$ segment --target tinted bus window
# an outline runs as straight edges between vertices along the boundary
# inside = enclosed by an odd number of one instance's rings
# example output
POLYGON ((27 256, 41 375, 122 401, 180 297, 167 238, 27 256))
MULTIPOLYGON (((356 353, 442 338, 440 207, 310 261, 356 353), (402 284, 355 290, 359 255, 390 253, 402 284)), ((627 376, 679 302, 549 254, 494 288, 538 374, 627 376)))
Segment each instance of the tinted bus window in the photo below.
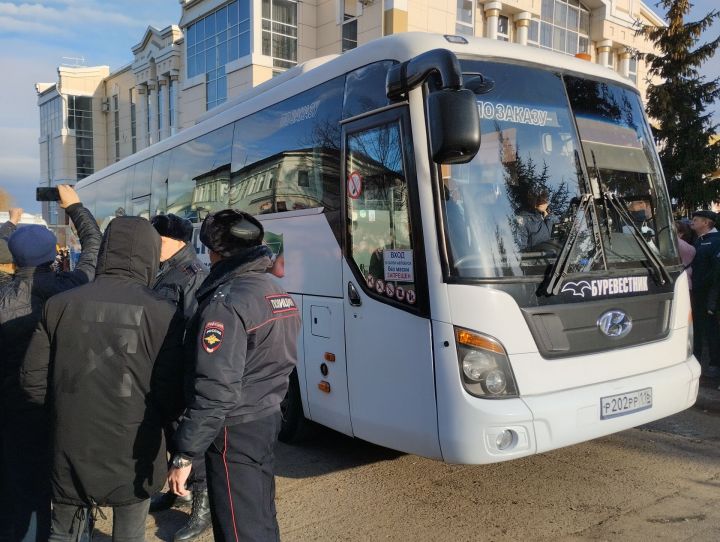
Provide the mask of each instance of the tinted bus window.
POLYGON ((202 219, 209 212, 227 207, 227 191, 230 175, 230 166, 233 125, 229 125, 173 148, 170 155, 169 178, 167 193, 167 207, 166 211, 196 222, 202 219))
POLYGON ((339 126, 343 95, 343 77, 328 82, 236 122, 233 149, 232 174, 229 206, 240 208, 254 214, 281 212, 322 206, 328 211, 339 210, 340 131, 339 126))
POLYGON ((386 94, 386 80, 387 72, 394 63, 393 61, 381 61, 350 72, 347 76, 343 108, 343 118, 351 117, 386 106, 390 103, 386 94))
POLYGON ((151 181, 151 202, 150 207, 151 211, 151 215, 166 213, 167 208, 168 190, 168 181, 170 157, 171 151, 166 151, 160 155, 156 156, 153 161, 151 181))
POLYGON ((137 164, 135 168, 132 184, 132 199, 150 194, 151 186, 151 180, 153 163, 153 159, 151 158, 137 164))
POLYGON ((128 168, 119 172, 113 174, 97 183, 98 187, 98 195, 95 207, 95 217, 100 227, 103 232, 111 220, 117 216, 124 216, 126 213, 126 190, 128 177, 132 172, 132 168, 128 168))

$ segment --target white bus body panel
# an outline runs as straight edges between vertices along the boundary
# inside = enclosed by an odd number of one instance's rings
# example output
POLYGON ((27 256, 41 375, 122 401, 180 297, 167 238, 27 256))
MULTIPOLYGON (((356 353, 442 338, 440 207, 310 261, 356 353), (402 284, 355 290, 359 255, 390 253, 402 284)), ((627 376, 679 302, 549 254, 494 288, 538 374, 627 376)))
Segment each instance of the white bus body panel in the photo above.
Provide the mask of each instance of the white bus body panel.
POLYGON ((435 321, 437 398, 441 445, 444 461, 463 463, 489 463, 542 452, 585 441, 650 422, 674 414, 693 405, 698 393, 700 365, 692 355, 688 358, 688 313, 690 308, 686 277, 683 273, 676 282, 670 333, 664 340, 633 347, 580 356, 549 360, 539 354, 516 303, 505 293, 475 286, 447 285, 454 324, 494 336, 505 345, 521 394, 520 398, 490 400, 473 397, 463 390, 456 354, 452 325, 435 321), (600 398, 651 387, 654 405, 649 409, 605 420, 600 418, 600 398), (508 452, 498 450, 494 440, 502 429, 514 429, 519 436, 517 445, 508 452), (447 340, 453 348, 437 348, 447 340))
POLYGON ((398 309, 369 297, 362 291, 348 265, 343 261, 344 283, 353 282, 361 299, 361 306, 352 306, 346 299, 345 308, 345 322, 348 383, 353 433, 356 437, 391 448, 432 458, 440 458, 434 379, 432 333, 430 321, 398 309))
POLYGON ((285 257, 285 276, 277 280, 287 292, 319 296, 342 297, 341 272, 340 264, 341 258, 341 249, 328 223, 327 219, 322 213, 322 207, 269 215, 260 215, 256 217, 261 221, 265 230, 283 236, 283 249, 285 257))
POLYGON ((306 417, 318 423, 348 435, 353 435, 350 419, 345 349, 345 336, 343 310, 343 299, 311 296, 303 296, 304 373, 306 378, 301 384, 301 388, 306 388, 307 406, 306 417), (318 386, 323 380, 330 385, 330 393, 321 391, 318 386), (325 360, 325 353, 334 354, 334 362, 325 360), (323 375, 321 371, 322 363, 327 367, 327 374, 323 375))

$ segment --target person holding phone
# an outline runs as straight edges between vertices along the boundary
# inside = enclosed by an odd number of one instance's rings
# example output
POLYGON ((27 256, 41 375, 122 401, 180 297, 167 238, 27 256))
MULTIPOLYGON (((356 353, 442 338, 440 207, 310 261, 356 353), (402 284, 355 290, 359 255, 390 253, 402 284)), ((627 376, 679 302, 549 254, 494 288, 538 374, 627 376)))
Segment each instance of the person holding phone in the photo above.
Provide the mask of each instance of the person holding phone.
POLYGON ((75 271, 56 273, 51 266, 55 259, 57 240, 54 234, 43 225, 29 225, 17 229, 8 237, 8 247, 16 267, 14 277, 0 288, 0 349, 3 353, 0 364, 0 425, 3 461, 7 478, 2 483, 3 487, 11 487, 13 492, 12 512, 14 539, 26 542, 48 540, 50 524, 49 439, 48 421, 46 408, 29 404, 19 385, 20 367, 34 331, 41 317, 45 303, 51 296, 93 280, 101 238, 100 230, 92 214, 82 205, 76 192, 70 185, 57 186, 59 202, 77 230, 82 248, 82 254, 75 271))

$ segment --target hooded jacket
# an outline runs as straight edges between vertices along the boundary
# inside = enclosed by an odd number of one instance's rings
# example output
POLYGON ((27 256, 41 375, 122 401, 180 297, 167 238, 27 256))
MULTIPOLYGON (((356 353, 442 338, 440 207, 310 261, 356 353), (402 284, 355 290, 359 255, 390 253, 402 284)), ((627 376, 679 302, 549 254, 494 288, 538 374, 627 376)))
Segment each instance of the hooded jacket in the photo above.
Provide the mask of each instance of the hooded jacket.
POLYGON ((192 387, 187 407, 175 436, 175 450, 182 455, 192 458, 203 454, 223 427, 259 419, 278 411, 288 388, 289 376, 297 361, 297 338, 300 327, 299 311, 293 299, 281 289, 266 270, 271 266, 269 249, 265 245, 244 250, 241 254, 221 260, 213 265, 209 275, 197 292, 199 307, 188 328, 185 345, 192 356, 192 387))
POLYGON ((54 297, 46 303, 42 321, 34 334, 21 370, 21 384, 28 401, 36 405, 47 404, 51 419, 53 500, 64 504, 117 506, 142 501, 161 489, 165 481, 167 463, 161 427, 180 412, 182 401, 182 377, 175 365, 182 339, 182 318, 175 306, 150 289, 159 265, 160 238, 147 220, 137 217, 117 217, 110 223, 103 238, 95 281, 54 297))
POLYGON ((0 288, 0 350, 3 354, 0 365, 0 396, 2 400, 1 411, 5 416, 26 406, 19 396, 18 378, 20 365, 36 326, 41 317, 44 304, 52 296, 93 280, 101 238, 100 231, 92 214, 80 202, 69 206, 66 210, 77 230, 83 252, 73 272, 56 273, 49 265, 17 268, 14 276, 0 288))

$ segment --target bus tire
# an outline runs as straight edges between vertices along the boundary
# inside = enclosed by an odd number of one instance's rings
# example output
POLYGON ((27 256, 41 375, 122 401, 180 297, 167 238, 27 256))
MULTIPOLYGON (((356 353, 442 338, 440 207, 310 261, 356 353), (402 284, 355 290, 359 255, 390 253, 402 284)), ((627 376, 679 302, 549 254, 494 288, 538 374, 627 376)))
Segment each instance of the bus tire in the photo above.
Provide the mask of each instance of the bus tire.
POLYGON ((288 390, 281 404, 281 410, 282 418, 281 427, 278 438, 282 442, 288 444, 293 444, 298 443, 306 439, 309 435, 311 422, 305 418, 303 409, 297 370, 293 370, 290 376, 288 390))

